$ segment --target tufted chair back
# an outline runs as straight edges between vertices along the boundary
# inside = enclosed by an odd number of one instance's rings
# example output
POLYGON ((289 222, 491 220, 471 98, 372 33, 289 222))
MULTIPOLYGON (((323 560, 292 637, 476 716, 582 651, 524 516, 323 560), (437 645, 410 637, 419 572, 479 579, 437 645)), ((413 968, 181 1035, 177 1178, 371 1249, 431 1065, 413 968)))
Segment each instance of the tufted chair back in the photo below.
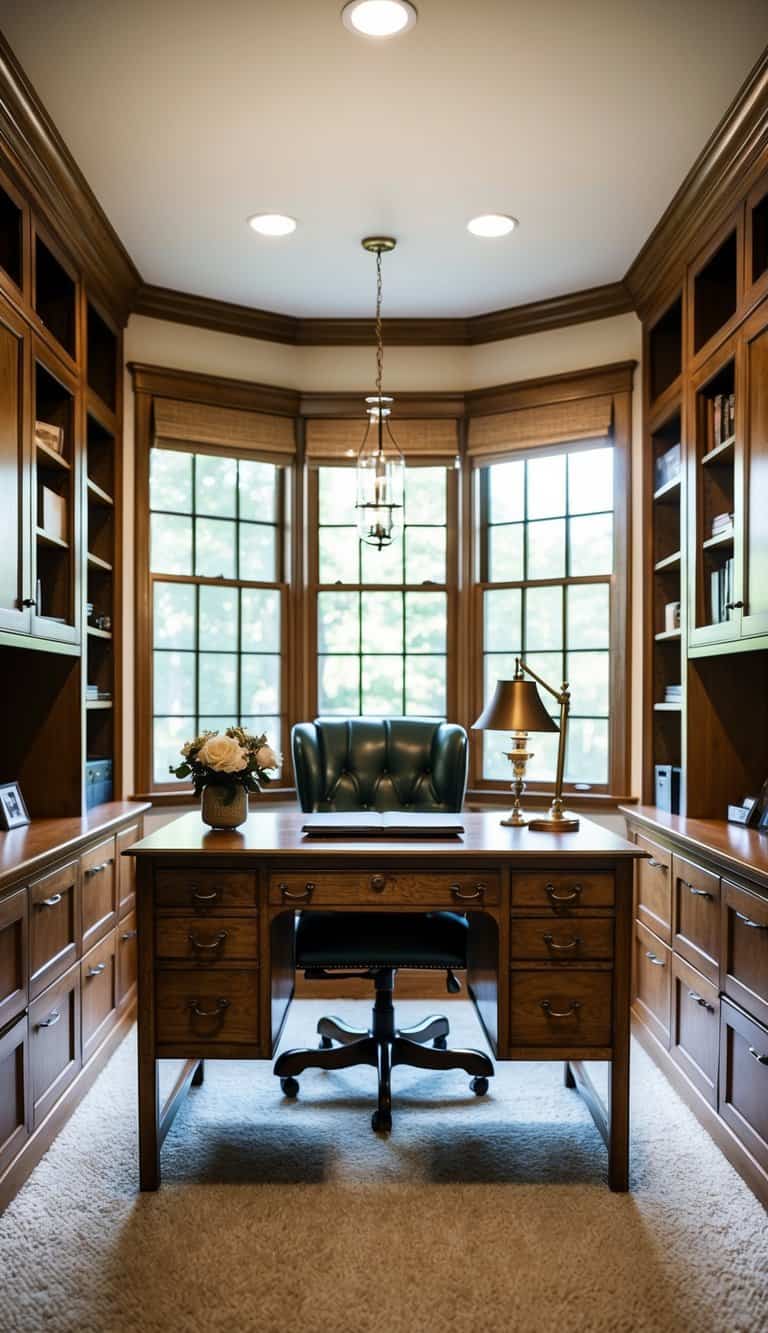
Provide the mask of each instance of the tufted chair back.
POLYGON ((468 747, 466 732, 460 725, 410 717, 380 718, 357 717, 348 719, 319 718, 313 723, 298 723, 292 729, 292 747, 297 790, 303 812, 349 811, 357 810, 457 812, 462 809, 467 779, 468 747))

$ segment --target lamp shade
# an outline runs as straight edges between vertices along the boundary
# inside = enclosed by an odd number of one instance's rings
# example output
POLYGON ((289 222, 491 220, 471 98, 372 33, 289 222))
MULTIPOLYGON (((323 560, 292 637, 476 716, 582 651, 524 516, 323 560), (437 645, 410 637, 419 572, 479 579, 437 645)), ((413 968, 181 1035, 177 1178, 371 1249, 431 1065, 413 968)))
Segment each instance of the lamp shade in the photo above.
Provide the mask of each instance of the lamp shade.
POLYGON ((558 732, 559 728, 549 715, 542 701, 535 682, 520 678, 497 681, 493 696, 479 717, 472 726, 472 730, 488 730, 510 732, 558 732))

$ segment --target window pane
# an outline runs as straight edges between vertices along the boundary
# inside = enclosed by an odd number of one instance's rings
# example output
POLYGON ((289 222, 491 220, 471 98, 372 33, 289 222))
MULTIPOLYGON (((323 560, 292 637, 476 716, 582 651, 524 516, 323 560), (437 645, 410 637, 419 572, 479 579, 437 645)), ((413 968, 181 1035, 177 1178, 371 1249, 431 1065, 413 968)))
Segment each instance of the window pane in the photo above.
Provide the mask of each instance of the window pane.
MULTIPOLYGON (((562 654, 557 652, 544 652, 526 651, 525 658, 526 664, 554 688, 558 690, 564 679, 564 659, 562 654)), ((545 691, 538 687, 545 707, 550 714, 559 717, 559 708, 554 698, 545 691)))
POLYGON ((248 523, 241 523, 239 527, 240 539, 240 579, 255 581, 275 581, 277 577, 276 566, 276 544, 277 530, 274 526, 248 523))
MULTIPOLYGON (((482 732, 483 773, 485 779, 496 780, 503 784, 510 784, 513 778, 512 766, 506 756, 510 749, 510 736, 501 732, 482 732)), ((510 806, 513 801, 510 796, 510 806)))
POLYGON ((532 781, 541 782, 553 786, 555 781, 559 738, 559 733, 535 733, 530 736, 530 749, 533 753, 533 757, 529 760, 526 769, 526 777, 532 781))
POLYGON ((409 583, 419 583, 429 581, 444 584, 446 576, 446 532, 445 528, 409 527, 406 531, 406 566, 405 581, 409 583))
POLYGON ((512 645, 521 644, 521 616, 522 594, 520 589, 489 589, 484 592, 484 646, 486 650, 509 650, 512 645))
POLYGON ((613 569, 613 514, 603 514, 570 519, 570 572, 572 576, 580 576, 611 573, 613 569))
POLYGON ((247 652, 259 651, 272 652, 280 652, 280 640, 281 598, 278 589, 241 589, 242 651, 247 652))
POLYGON ((614 458, 613 449, 609 447, 591 450, 575 451, 569 455, 568 468, 569 502, 569 514, 593 513, 613 509, 613 480, 614 458))
POLYGON ((188 575, 192 573, 192 519, 153 513, 151 517, 151 571, 160 573, 188 575))
POLYGON ((551 587, 527 588, 525 598, 525 635, 526 653, 538 650, 552 648, 561 648, 563 640, 563 589, 559 586, 551 587))
POLYGON ((355 467, 324 467, 318 470, 319 500, 319 524, 337 524, 346 525, 355 522, 356 478, 355 467))
MULTIPOLYGON (((236 589, 229 587, 221 587, 201 586, 199 590, 200 606, 200 649, 236 650, 238 646, 238 594, 236 589)), ((205 706, 201 699, 201 707, 205 706)))
POLYGON ((565 576, 565 533, 566 527, 564 519, 550 519, 527 524, 528 552, 528 560, 527 575, 528 579, 540 579, 561 578, 565 576))
POLYGON ((609 588, 607 584, 573 585, 567 589, 567 609, 568 647, 573 648, 595 649, 609 647, 610 614, 609 609, 609 588))
POLYGON ((277 496, 278 468, 274 465, 262 462, 240 459, 239 464, 239 514, 242 519, 273 523, 277 521, 277 496))
MULTIPOLYGON (((403 579, 403 538, 401 530, 396 532, 391 545, 380 550, 365 543, 360 544, 362 563, 361 582, 366 583, 401 583, 403 579)), ((345 564, 349 565, 349 555, 347 554, 345 564)))
POLYGON ((405 711, 407 715, 445 716, 446 708, 446 657, 434 655, 406 658, 406 694, 405 711))
POLYGON ((566 457, 563 453, 556 455, 530 458, 527 464, 527 518, 533 519, 564 515, 566 511, 566 457))
POLYGON ((520 650, 518 649, 506 654, 490 653, 484 655, 484 704, 490 700, 498 680, 508 680, 514 676, 516 656, 520 656, 520 650))
POLYGON ((318 709, 321 714, 338 714, 354 716, 360 712, 359 690, 360 670, 360 659, 355 656, 320 656, 318 660, 318 709))
POLYGON ((408 468, 406 472, 405 493, 405 524, 431 524, 444 525, 446 521, 446 500, 447 476, 445 468, 408 468))
POLYGON ((362 714, 381 715, 401 715, 403 710, 403 657, 387 656, 367 656, 362 658, 362 714))
POLYGON ((230 714, 225 715, 203 715, 198 718, 195 730, 199 733, 206 731, 213 731, 219 733, 223 733, 238 720, 230 714))
POLYGON ((181 584, 155 582, 154 587, 154 608, 153 619, 155 648, 178 648, 195 649, 195 607, 196 589, 192 586, 181 584))
POLYGON ((195 513, 229 517, 236 516, 236 496, 237 460, 233 458, 220 457, 198 454, 196 460, 195 485, 195 513))
POLYGON ((566 754, 565 775, 566 781, 573 782, 606 784, 608 780, 608 719, 594 719, 572 718, 569 723, 566 754))
POLYGON ((524 578, 523 555, 523 543, 524 527, 521 523, 488 528, 489 547, 488 558, 488 581, 518 581, 524 578))
POLYGON ((568 655, 567 671, 571 692, 571 712, 576 715, 583 714, 590 715, 607 716, 609 712, 609 652, 576 652, 568 655))
POLYGON ((150 508, 185 513, 192 513, 192 465, 193 455, 173 450, 152 448, 150 458, 150 508))
POLYGON ((207 577, 234 578, 236 573, 235 562, 236 523, 229 521, 196 518, 196 574, 207 577))
POLYGON ((153 778, 155 782, 164 784, 177 781, 169 771, 170 765, 176 767, 182 763, 181 746, 188 740, 193 739, 197 732, 196 720, 193 716, 155 718, 153 730, 153 778))
POLYGON ((355 592, 323 592, 318 594, 318 651, 337 653, 358 652, 359 646, 360 593, 355 592))
POLYGON ((280 704, 280 659, 278 655, 267 654, 255 655, 245 654, 241 659, 241 714, 265 713, 272 714, 279 712, 280 704))
POLYGON ((326 584, 339 582, 346 583, 356 583, 360 582, 359 567, 359 544, 356 528, 326 528, 319 531, 319 583, 326 584))
POLYGON ((201 652, 199 656, 199 713, 216 714, 230 717, 229 725, 234 725, 238 714, 237 697, 237 654, 201 652))
POLYGON ((444 652, 446 647, 447 617, 447 597, 445 593, 428 593, 410 592, 405 594, 405 646, 407 652, 421 653, 428 652, 444 652))
POLYGON ((367 653, 402 652, 403 644, 403 594, 399 592, 368 592, 362 595, 362 651, 367 653))
POLYGON ((189 715, 195 713, 195 654, 191 652, 158 651, 154 652, 154 679, 153 684, 154 704, 153 713, 160 715, 189 715))
POLYGON ((521 521, 524 517, 525 486, 525 463, 521 460, 491 465, 488 469, 489 520, 491 524, 521 521))

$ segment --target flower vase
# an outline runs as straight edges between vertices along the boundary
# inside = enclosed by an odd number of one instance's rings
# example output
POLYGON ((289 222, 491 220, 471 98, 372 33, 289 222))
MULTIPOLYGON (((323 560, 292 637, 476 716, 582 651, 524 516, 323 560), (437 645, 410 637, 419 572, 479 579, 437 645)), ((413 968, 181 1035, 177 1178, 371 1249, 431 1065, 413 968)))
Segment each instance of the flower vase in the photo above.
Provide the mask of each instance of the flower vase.
POLYGON ((244 787, 239 783, 233 786, 210 784, 205 786, 202 795, 201 817, 211 828, 222 828, 229 829, 238 827, 246 821, 248 812, 248 796, 244 787))

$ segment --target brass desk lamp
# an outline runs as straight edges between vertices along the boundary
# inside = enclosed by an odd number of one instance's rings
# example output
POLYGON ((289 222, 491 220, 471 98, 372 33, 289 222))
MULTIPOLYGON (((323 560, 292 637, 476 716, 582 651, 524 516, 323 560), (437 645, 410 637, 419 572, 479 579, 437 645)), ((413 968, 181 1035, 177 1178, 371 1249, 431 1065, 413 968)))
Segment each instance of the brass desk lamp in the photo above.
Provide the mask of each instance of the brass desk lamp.
POLYGON ((507 731, 511 733, 513 749, 505 754, 512 764, 514 776, 512 784, 514 799, 511 813, 500 822, 506 826, 519 827, 527 825, 534 831, 572 832, 579 828, 579 819, 565 812, 562 795, 568 713, 570 706, 570 694, 567 681, 559 691, 548 684, 520 659, 516 658, 515 674, 512 680, 499 680, 491 700, 473 725, 473 730, 507 731), (541 818, 527 819, 520 804, 525 785, 524 777, 526 764, 533 754, 528 748, 528 734, 532 732, 559 732, 559 741, 554 795, 548 814, 541 818), (548 714, 537 689, 536 683, 552 695, 560 706, 560 723, 559 727, 548 714), (526 680, 524 673, 531 677, 530 681, 526 680))

